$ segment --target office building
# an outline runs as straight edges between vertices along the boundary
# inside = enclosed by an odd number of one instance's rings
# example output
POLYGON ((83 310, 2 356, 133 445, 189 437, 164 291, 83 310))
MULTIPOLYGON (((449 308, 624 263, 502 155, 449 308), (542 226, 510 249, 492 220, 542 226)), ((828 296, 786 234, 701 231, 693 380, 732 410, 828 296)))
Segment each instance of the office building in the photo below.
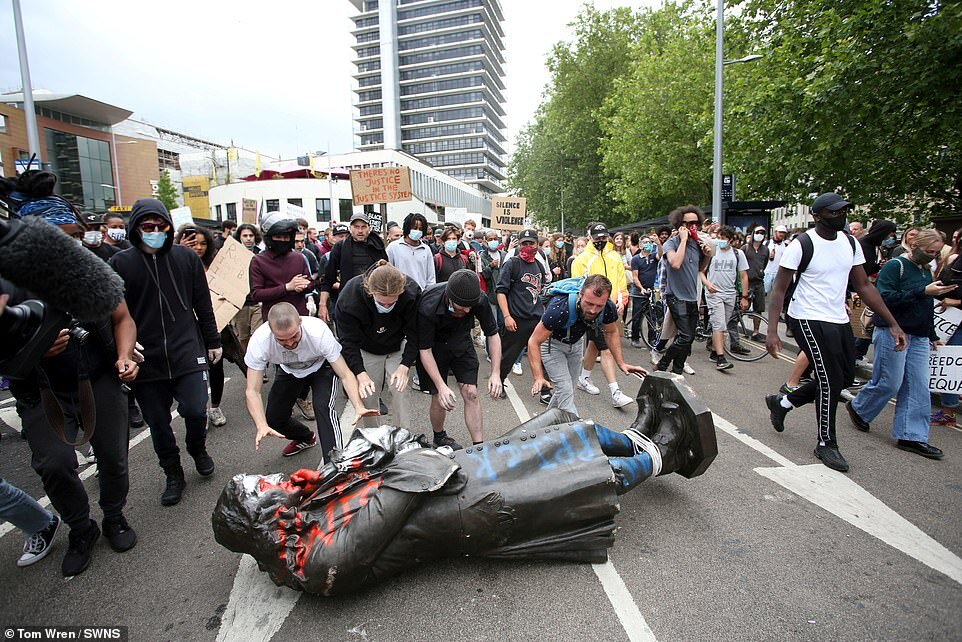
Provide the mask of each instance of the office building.
POLYGON ((352 17, 355 25, 356 134, 358 150, 392 149, 407 152, 451 177, 473 185, 486 195, 502 192, 504 178, 504 40, 501 0, 350 0, 360 13, 352 17))

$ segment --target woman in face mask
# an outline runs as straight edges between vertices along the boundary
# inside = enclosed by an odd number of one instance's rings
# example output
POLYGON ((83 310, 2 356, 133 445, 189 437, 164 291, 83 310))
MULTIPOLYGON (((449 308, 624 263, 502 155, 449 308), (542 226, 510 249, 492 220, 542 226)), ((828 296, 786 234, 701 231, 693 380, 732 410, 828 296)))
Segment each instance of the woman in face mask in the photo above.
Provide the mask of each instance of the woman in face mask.
MULTIPOLYGON (((378 410, 380 397, 384 394, 395 426, 411 426, 410 394, 408 388, 409 369, 416 361, 418 352, 416 335, 417 301, 421 290, 415 281, 384 260, 380 260, 365 273, 351 279, 342 288, 336 304, 336 326, 343 357, 357 378, 360 396, 366 408, 378 410)), ((362 419, 365 426, 376 426, 386 421, 379 415, 362 419)))
POLYGON ((557 280, 566 278, 571 275, 567 271, 568 257, 565 242, 563 236, 559 233, 553 233, 545 243, 546 248, 545 253, 552 275, 552 280, 557 280))
POLYGON ((573 261, 584 251, 589 239, 585 237, 576 237, 573 242, 573 251, 572 256, 569 257, 566 262, 566 268, 565 273, 567 278, 571 276, 572 266, 573 261))
POLYGON ((955 285, 942 285, 941 281, 933 282, 930 265, 942 249, 943 239, 935 229, 923 229, 913 236, 909 252, 886 263, 879 272, 876 287, 889 310, 907 336, 907 347, 902 351, 897 351, 884 319, 876 314, 873 338, 875 353, 872 379, 847 406, 853 424, 862 431, 868 431, 872 422, 893 396, 897 397, 892 433, 897 448, 933 459, 942 459, 942 451, 928 443, 930 414, 930 394, 928 388, 930 349, 942 344, 934 329, 934 298, 939 298, 955 289, 955 285))
POLYGON ((119 250, 124 250, 129 248, 130 244, 127 238, 127 234, 126 223, 123 217, 118 213, 112 213, 108 212, 104 218, 105 235, 104 240, 105 244, 115 247, 119 250))
POLYGON ((440 239, 440 249, 435 255, 435 275, 437 283, 446 282, 456 270, 469 268, 467 256, 459 250, 459 233, 454 227, 448 227, 443 230, 440 239))

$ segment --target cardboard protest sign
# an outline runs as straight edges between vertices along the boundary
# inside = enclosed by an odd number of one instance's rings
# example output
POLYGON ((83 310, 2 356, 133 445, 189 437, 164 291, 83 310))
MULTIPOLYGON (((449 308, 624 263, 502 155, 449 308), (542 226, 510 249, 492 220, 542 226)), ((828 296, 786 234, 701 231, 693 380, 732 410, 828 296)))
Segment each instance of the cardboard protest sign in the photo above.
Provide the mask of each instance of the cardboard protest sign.
POLYGON ((370 222, 371 230, 380 234, 384 226, 383 218, 381 212, 369 212, 368 215, 370 222))
POLYGON ((258 204, 256 199, 242 198, 242 217, 241 222, 256 225, 257 223, 257 214, 258 204))
POLYGON ((929 375, 929 390, 932 392, 962 394, 962 346, 942 346, 930 352, 929 361, 930 370, 929 375))
POLYGON ((223 246, 214 259, 207 271, 207 277, 218 328, 218 331, 222 330, 243 305, 250 291, 249 278, 249 265, 254 255, 240 243, 231 237, 226 237, 223 246))
POLYGON ((185 224, 191 225, 195 225, 191 208, 185 206, 172 209, 169 213, 170 213, 172 219, 172 223, 175 231, 185 224))
POLYGON ((409 168, 404 166, 350 170, 350 179, 354 206, 362 205, 406 201, 412 200, 412 193, 409 168))
POLYGON ((526 208, 526 198, 496 197, 492 199, 491 219, 493 228, 504 231, 519 231, 523 230, 525 226, 526 208))
POLYGON ((937 308, 935 312, 935 318, 934 320, 936 333, 942 340, 947 342, 957 329, 962 320, 962 310, 950 307, 941 312, 937 308))

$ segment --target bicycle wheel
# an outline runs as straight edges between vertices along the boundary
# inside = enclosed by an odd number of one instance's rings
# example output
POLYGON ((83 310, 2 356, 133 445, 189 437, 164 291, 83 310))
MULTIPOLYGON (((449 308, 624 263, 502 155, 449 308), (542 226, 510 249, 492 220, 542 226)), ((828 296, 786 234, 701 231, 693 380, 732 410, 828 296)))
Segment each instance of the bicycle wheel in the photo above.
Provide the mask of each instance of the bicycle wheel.
POLYGON ((664 315, 663 304, 659 301, 651 303, 643 315, 640 329, 641 337, 646 346, 650 349, 654 349, 654 344, 660 338, 664 315), (654 337, 653 341, 650 337, 654 337))
POLYGON ((730 335, 725 344, 725 351, 731 358, 739 361, 750 362, 762 359, 767 353, 765 342, 767 338, 768 328, 767 320, 762 314, 752 313, 736 314, 736 318, 729 328, 730 335), (742 348, 740 350, 731 348, 733 342, 742 348), (758 329, 756 333, 756 323, 758 329))

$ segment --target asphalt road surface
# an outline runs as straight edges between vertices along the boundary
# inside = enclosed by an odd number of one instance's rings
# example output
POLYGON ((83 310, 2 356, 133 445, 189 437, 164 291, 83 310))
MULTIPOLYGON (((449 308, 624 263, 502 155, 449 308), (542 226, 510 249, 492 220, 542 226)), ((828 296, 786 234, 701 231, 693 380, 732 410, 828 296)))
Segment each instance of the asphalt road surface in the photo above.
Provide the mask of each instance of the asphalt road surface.
MULTIPOLYGON (((209 516, 222 487, 234 473, 290 472, 319 464, 319 449, 282 458, 283 441, 271 440, 256 454, 239 372, 230 365, 223 407, 230 423, 210 430, 208 445, 218 467, 212 479, 201 479, 190 466, 183 502, 167 509, 158 503, 164 481, 148 439, 134 431, 130 454, 131 488, 125 515, 140 537, 136 549, 116 555, 101 537, 91 567, 77 578, 63 579, 58 568, 68 540, 63 529, 49 558, 23 570, 14 565, 24 541, 19 531, 0 524, 0 628, 34 625, 126 626, 131 640, 546 640, 749 640, 816 639, 959 640, 962 636, 962 433, 934 426, 930 441, 946 452, 944 461, 931 461, 895 449, 889 434, 894 406, 889 405, 867 434, 854 430, 842 408, 838 420, 841 449, 852 466, 848 476, 831 472, 814 459, 815 425, 812 406, 790 412, 784 434, 772 430, 762 398, 782 384, 792 364, 769 358, 719 374, 707 360, 704 348, 696 344, 687 381, 716 415, 719 455, 705 475, 689 481, 675 474, 651 480, 621 498, 618 534, 607 565, 456 559, 425 565, 354 596, 321 598, 275 587, 246 560, 214 543, 209 516)), ((1 405, 0 475, 40 499, 44 495, 10 405, 1 405)), ((509 400, 483 400, 485 435, 491 439, 544 408, 528 394, 531 381, 527 366, 523 376, 509 376, 514 392, 509 400)), ((614 410, 605 395, 577 394, 580 415, 621 430, 635 418, 636 406, 614 410)), ((427 396, 415 392, 416 422, 411 431, 430 433, 427 396)), ((460 407, 448 417, 447 431, 463 443, 469 443, 460 407)), ((650 366, 649 353, 626 346, 625 352, 633 362, 650 366)), ((87 486, 95 503, 91 515, 99 521, 96 477, 88 472, 87 486)), ((623 390, 633 398, 640 384, 634 377, 619 377, 623 390)), ((605 390, 599 366, 593 381, 605 390)), ((482 381, 489 373, 482 357, 482 381)))

